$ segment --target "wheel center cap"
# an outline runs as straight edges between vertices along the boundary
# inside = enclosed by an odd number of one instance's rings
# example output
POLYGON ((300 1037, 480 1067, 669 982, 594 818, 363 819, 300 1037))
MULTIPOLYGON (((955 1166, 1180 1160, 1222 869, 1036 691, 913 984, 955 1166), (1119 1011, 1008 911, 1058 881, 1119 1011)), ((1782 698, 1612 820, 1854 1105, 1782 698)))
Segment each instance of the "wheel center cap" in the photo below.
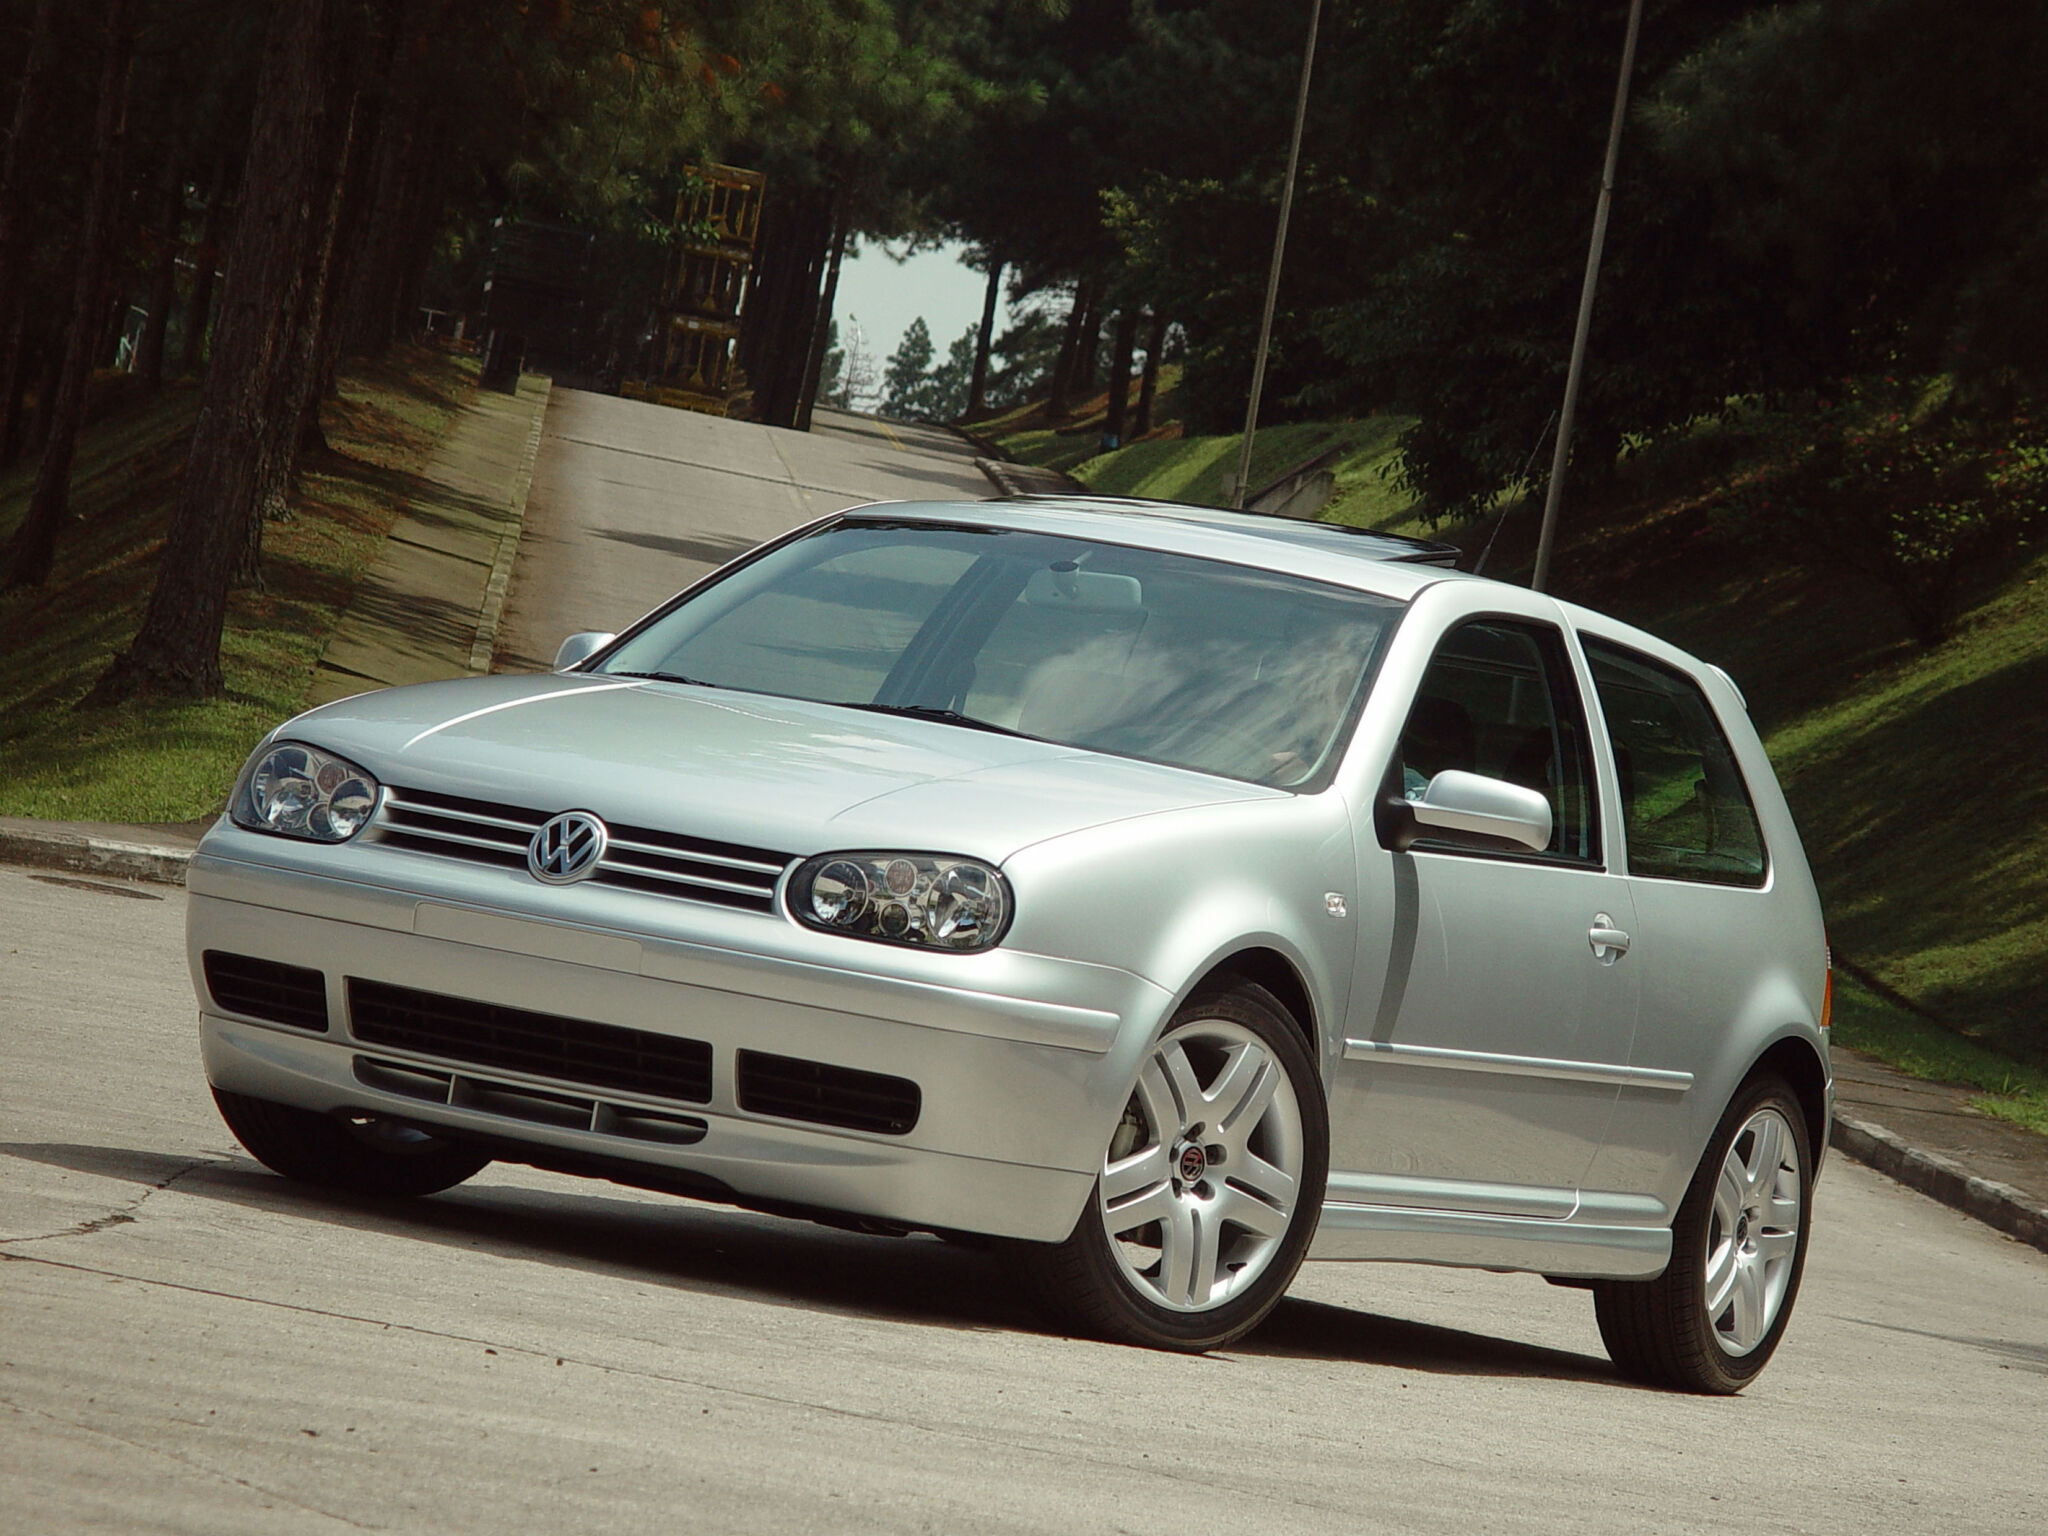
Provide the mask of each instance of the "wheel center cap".
POLYGON ((1183 1146, 1178 1157, 1177 1168, 1180 1179, 1186 1186, 1198 1183, 1207 1171, 1208 1164, 1205 1152, 1200 1145, 1191 1143, 1183 1146))
POLYGON ((1746 1243, 1749 1232, 1750 1224, 1748 1217, 1745 1213, 1739 1220, 1736 1235, 1738 1245, 1746 1243))

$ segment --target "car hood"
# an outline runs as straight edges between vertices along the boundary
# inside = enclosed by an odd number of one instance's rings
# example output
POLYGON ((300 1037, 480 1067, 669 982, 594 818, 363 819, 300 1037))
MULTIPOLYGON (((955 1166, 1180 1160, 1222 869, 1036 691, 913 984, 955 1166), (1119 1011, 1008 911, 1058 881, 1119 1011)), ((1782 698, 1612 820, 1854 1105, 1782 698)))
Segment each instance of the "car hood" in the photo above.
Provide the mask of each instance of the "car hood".
POLYGON ((583 809, 615 822, 802 855, 835 848, 904 847, 969 854, 999 862, 1031 843, 1129 817, 1246 800, 1289 798, 1283 791, 998 733, 757 694, 581 674, 490 677, 396 688, 342 700, 300 716, 276 733, 348 757, 387 784, 546 811, 583 809))

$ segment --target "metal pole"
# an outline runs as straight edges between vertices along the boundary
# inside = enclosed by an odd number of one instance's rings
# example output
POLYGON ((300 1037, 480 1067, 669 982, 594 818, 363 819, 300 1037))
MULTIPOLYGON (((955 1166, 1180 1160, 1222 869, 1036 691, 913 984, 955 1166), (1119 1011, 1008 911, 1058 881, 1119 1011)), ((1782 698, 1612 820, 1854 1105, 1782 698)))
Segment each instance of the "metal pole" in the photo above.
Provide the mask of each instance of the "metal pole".
POLYGON ((1231 503, 1233 508, 1242 509, 1247 491, 1247 483, 1283 258, 1307 104, 1322 0, 1313 0, 1292 133, 1249 397, 1231 503))
POLYGON ((1532 590, 1543 591, 1547 585, 1573 427, 1614 184, 1619 149, 1638 35, 1643 0, 1631 0, 1621 65, 1588 255, 1532 582, 1532 590))

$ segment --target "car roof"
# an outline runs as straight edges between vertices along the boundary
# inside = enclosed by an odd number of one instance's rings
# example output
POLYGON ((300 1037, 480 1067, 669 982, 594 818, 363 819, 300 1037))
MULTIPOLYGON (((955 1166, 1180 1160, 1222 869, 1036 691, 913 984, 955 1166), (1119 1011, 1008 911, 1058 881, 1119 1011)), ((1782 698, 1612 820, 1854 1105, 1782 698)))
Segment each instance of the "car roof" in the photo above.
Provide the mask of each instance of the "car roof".
POLYGON ((1074 495, 1026 495, 959 502, 915 501, 870 503, 846 509, 840 516, 999 527, 1123 543, 1287 572, 1407 600, 1433 582, 1461 575, 1451 568, 1460 551, 1455 546, 1380 532, 1174 502, 1074 495))

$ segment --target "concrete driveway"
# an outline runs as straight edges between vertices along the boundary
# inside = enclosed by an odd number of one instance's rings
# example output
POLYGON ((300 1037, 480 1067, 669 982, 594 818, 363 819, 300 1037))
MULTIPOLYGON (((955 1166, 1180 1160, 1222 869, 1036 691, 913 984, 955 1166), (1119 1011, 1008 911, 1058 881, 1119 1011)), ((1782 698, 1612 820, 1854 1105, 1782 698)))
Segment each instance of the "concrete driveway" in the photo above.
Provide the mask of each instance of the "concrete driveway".
POLYGON ((762 542, 832 511, 872 500, 983 498, 994 493, 965 441, 944 430, 820 410, 810 434, 723 419, 585 392, 557 389, 550 404, 499 643, 498 670, 545 670, 564 635, 582 629, 620 630, 696 578, 762 542))

